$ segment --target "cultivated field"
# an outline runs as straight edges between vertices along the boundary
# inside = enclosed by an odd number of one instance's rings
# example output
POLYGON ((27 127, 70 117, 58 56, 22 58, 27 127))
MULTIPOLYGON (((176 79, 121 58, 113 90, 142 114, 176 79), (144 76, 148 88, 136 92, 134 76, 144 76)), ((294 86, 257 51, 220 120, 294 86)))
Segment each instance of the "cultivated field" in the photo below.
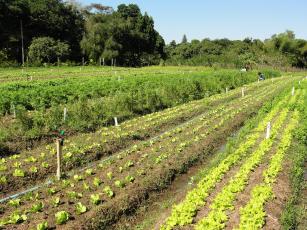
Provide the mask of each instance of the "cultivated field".
MULTIPOLYGON (((234 70, 217 70, 201 67, 151 67, 136 69, 97 67, 72 67, 53 68, 10 69, 0 70, 0 155, 0 229, 142 229, 279 229, 283 226, 291 225, 291 197, 299 197, 294 190, 301 191, 303 170, 302 164, 306 158, 306 96, 307 80, 300 74, 283 74, 276 71, 266 70, 266 81, 257 81, 257 71, 241 72, 234 70), (58 165, 56 140, 59 136, 64 139, 61 163, 61 181, 55 177, 58 165)), ((295 204, 303 204, 297 200, 295 204)))

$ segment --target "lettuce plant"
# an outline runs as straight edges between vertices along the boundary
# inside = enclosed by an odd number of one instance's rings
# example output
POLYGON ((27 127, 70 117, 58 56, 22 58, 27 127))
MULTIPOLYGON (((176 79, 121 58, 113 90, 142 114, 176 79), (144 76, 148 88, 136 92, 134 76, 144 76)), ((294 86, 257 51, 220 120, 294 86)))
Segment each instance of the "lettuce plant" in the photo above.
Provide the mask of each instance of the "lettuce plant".
POLYGON ((78 214, 79 215, 85 213, 87 210, 86 206, 85 206, 80 202, 78 202, 75 207, 77 215, 78 214))
POLYGON ((47 230, 48 228, 48 223, 49 222, 45 221, 43 222, 39 224, 38 224, 36 229, 39 230, 47 230))
POLYGON ((24 171, 23 171, 20 169, 15 169, 13 175, 15 177, 24 177, 25 175, 24 171))
POLYGON ((55 216, 56 223, 60 225, 63 224, 65 224, 69 219, 69 213, 65 211, 60 211, 56 213, 55 216))
POLYGON ((98 194, 92 194, 90 197, 91 202, 96 205, 97 205, 101 202, 100 195, 98 194))
POLYGON ((114 193, 109 186, 106 186, 103 190, 105 194, 109 197, 113 197, 114 195, 114 193))
POLYGON ((42 202, 38 202, 40 203, 34 204, 31 208, 31 212, 36 213, 37 212, 41 212, 44 206, 42 202))

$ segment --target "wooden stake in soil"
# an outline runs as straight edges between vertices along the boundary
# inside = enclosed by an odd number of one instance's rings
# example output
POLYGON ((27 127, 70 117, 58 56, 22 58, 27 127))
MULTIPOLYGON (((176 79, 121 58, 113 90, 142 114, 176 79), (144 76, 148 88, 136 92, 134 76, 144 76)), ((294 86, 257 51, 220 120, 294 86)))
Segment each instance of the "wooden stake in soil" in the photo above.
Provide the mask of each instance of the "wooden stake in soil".
POLYGON ((244 87, 242 89, 242 97, 244 97, 245 96, 244 87))
POLYGON ((117 117, 114 117, 115 126, 119 126, 118 122, 117 117))
POLYGON ((293 85, 292 89, 292 93, 291 91, 292 96, 294 96, 295 89, 293 85))
POLYGON ((271 124, 272 123, 268 122, 266 132, 266 139, 269 139, 270 137, 271 124))
POLYGON ((60 138, 59 137, 56 141, 57 151, 57 169, 56 176, 59 181, 61 178, 61 168, 62 154, 63 140, 60 138))

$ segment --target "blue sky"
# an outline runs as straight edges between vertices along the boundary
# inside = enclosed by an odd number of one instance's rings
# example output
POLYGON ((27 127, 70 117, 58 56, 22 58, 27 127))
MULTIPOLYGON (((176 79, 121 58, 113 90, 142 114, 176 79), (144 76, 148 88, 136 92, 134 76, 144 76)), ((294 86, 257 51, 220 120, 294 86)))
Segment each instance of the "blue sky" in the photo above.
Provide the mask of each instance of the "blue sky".
POLYGON ((110 6, 116 9, 117 5, 123 3, 127 4, 132 3, 138 4, 142 11, 147 13, 154 18, 155 23, 155 27, 168 43, 172 40, 181 41, 183 34, 187 35, 188 40, 195 39, 211 38, 212 39, 218 38, 241 39, 248 37, 265 39, 276 33, 283 32, 287 29, 295 31, 296 37, 307 39, 307 0, 191 0, 187 1, 181 0, 106 0, 78 0, 84 5, 94 2, 110 6))

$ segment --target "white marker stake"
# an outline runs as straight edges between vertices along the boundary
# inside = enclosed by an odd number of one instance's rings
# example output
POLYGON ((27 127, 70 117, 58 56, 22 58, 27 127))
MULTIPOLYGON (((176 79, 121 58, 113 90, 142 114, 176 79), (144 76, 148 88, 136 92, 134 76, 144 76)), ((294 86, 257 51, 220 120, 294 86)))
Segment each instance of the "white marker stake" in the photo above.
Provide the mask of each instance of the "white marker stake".
POLYGON ((57 169, 56 176, 59 181, 61 178, 61 166, 62 154, 62 150, 61 139, 57 139, 56 143, 57 149, 57 169))
POLYGON ((294 86, 293 86, 291 94, 292 94, 293 97, 294 95, 295 90, 294 86))
POLYGON ((242 97, 246 96, 245 95, 244 90, 244 86, 242 89, 242 97))
POLYGON ((13 118, 16 118, 16 114, 15 105, 12 105, 13 113, 13 118))
POLYGON ((299 81, 299 86, 301 83, 301 81, 299 81))
POLYGON ((64 108, 64 112, 63 117, 64 123, 66 121, 67 115, 67 108, 64 108))
POLYGON ((226 95, 228 92, 228 88, 226 86, 226 95))
POLYGON ((260 83, 260 80, 258 78, 258 83, 260 83))
POLYGON ((271 124, 272 123, 268 122, 266 132, 266 139, 269 139, 270 136, 271 124))
POLYGON ((31 82, 33 79, 33 77, 31 75, 30 78, 31 82))
POLYGON ((117 117, 114 117, 115 126, 119 126, 118 122, 117 117))

